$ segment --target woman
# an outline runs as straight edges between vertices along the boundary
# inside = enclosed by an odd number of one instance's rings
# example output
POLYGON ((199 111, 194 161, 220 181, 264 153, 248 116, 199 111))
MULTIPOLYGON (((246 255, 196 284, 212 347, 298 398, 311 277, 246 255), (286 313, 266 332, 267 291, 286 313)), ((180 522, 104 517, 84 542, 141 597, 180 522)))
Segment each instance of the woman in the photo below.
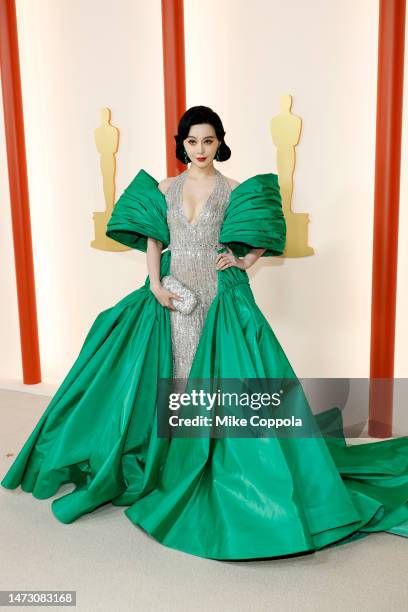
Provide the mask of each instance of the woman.
MULTIPOLYGON (((186 163, 192 162, 191 168, 176 177, 161 181, 157 187, 166 195, 167 207, 167 220, 171 235, 171 244, 167 246, 171 251, 170 272, 199 296, 199 304, 188 318, 172 305, 172 300, 181 298, 163 287, 160 280, 160 258, 164 243, 152 237, 148 238, 147 260, 151 290, 161 305, 171 310, 171 319, 174 377, 188 377, 188 375, 208 309, 217 292, 217 270, 224 270, 228 267, 234 266, 241 270, 247 270, 266 250, 253 247, 244 258, 236 258, 229 247, 226 253, 217 253, 217 249, 223 251, 223 246, 218 240, 230 193, 239 183, 222 175, 213 165, 213 160, 224 161, 232 154, 223 139, 223 129, 219 117, 207 109, 193 108, 185 114, 180 123, 177 139, 176 157, 186 163), (214 124, 201 122, 208 120, 214 124)), ((285 229, 284 219, 280 210, 280 229, 283 237, 285 229)))
POLYGON ((159 382, 171 379, 234 381, 277 379, 296 381, 296 376, 271 327, 254 300, 246 270, 261 256, 275 256, 283 253, 286 233, 277 175, 258 174, 239 184, 214 168, 213 161, 223 161, 231 157, 221 120, 211 109, 201 106, 190 108, 181 118, 176 139, 176 157, 191 167, 180 175, 158 182, 142 169, 117 201, 106 231, 111 238, 147 253, 148 276, 144 285, 96 317, 77 359, 1 483, 11 489, 20 485, 39 499, 53 496, 64 482, 76 484, 75 490, 51 502, 53 514, 66 524, 106 503, 126 506, 125 515, 162 544, 195 555, 215 559, 252 559, 304 553, 364 536, 373 531, 384 531, 408 537, 408 437, 347 447, 343 437, 333 438, 323 436, 331 417, 340 417, 337 408, 313 418, 301 386, 289 387, 287 410, 309 423, 318 423, 320 435, 259 437, 159 436, 159 382), (176 308, 181 295, 164 287, 166 276, 174 277, 197 296, 199 302, 188 315, 176 308))

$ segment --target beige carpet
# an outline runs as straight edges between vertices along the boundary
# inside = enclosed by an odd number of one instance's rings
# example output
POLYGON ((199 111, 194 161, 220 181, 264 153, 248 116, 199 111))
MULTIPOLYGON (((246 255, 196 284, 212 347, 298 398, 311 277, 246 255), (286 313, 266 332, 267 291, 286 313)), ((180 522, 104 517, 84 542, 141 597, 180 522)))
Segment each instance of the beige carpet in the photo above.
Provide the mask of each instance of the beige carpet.
MULTIPOLYGON (((237 562, 212 561, 189 555, 163 546, 131 523, 123 513, 124 508, 107 505, 67 525, 58 522, 50 511, 50 500, 38 500, 18 489, 11 492, 0 486, 0 513, 1 563, 0 590, 76 590, 77 610, 89 612, 100 611, 200 610, 223 611, 344 611, 408 611, 408 539, 384 533, 374 534, 361 540, 301 557, 267 561, 237 562)), ((12 461, 7 453, 17 453, 48 403, 49 396, 0 389, 0 473, 2 478, 12 461)), ((72 485, 64 485, 56 497, 72 489, 72 485)))

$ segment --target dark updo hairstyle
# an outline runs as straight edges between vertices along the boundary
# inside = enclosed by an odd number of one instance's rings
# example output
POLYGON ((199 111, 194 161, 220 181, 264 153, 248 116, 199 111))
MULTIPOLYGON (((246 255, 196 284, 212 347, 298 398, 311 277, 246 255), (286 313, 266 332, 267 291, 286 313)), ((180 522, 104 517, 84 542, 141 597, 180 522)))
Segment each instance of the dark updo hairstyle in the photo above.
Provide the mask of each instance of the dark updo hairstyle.
POLYGON ((198 124, 208 124, 212 125, 220 142, 219 148, 216 161, 227 161, 231 156, 231 151, 224 141, 225 132, 219 115, 210 108, 205 106, 200 105, 189 108, 182 116, 179 122, 178 128, 178 132, 174 137, 176 141, 176 158, 183 163, 186 164, 192 161, 187 157, 188 161, 186 162, 185 150, 183 142, 189 135, 190 126, 198 124))

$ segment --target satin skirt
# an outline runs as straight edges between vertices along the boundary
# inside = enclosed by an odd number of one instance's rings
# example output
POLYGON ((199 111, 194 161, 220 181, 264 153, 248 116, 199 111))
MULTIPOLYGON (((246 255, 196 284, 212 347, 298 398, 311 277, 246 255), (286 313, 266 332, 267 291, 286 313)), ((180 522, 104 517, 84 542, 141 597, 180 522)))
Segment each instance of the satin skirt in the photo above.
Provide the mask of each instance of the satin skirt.
MULTIPOLYGON (((172 354, 169 310, 160 305, 150 290, 148 276, 144 285, 98 315, 87 334, 78 357, 0 484, 7 489, 21 488, 40 500, 55 496, 62 484, 71 483, 76 488, 52 501, 51 508, 56 519, 67 524, 105 504, 123 506, 127 518, 165 546, 202 557, 221 560, 264 558, 302 553, 358 539, 378 530, 408 538, 408 437, 347 446, 344 436, 303 438, 165 438, 157 436, 157 378, 172 378, 172 354)), ((190 373, 190 378, 235 377, 296 377, 291 366, 270 325, 255 302, 246 271, 233 267, 218 272, 218 292, 208 311, 190 373)), ((315 417, 323 432, 328 419, 342 416, 332 409, 315 417)), ((170 273, 170 251, 162 253, 160 276, 170 273)))

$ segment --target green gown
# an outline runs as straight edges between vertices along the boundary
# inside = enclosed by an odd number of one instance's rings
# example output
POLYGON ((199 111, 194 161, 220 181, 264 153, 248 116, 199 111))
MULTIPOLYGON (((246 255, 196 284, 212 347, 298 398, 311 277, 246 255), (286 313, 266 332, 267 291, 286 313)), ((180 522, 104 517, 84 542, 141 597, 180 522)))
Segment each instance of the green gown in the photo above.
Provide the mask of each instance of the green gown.
MULTIPOLYGON (((63 483, 72 483, 76 488, 52 501, 51 510, 58 520, 67 524, 107 503, 124 507, 127 518, 163 545, 198 556, 221 560, 265 558, 313 551, 383 531, 408 538, 408 437, 348 446, 342 433, 341 412, 335 407, 315 417, 323 433, 326 422, 338 419, 340 430, 338 437, 248 438, 164 438, 157 435, 157 380, 172 377, 172 348, 169 309, 162 307, 150 290, 148 275, 143 285, 97 316, 83 342, 79 355, 0 484, 9 489, 21 488, 41 500, 55 495, 63 483)), ((190 378, 233 377, 256 378, 296 376, 269 323, 257 306, 245 271, 234 266, 218 272, 218 291, 207 313, 190 374, 190 378)), ((239 257, 254 247, 265 248, 264 256, 276 256, 284 251, 286 228, 276 174, 261 174, 247 179, 231 192, 219 238, 239 257)), ((141 169, 117 202, 107 228, 107 236, 146 253, 148 235, 163 242, 159 277, 170 273, 169 229, 166 220, 166 200, 153 177, 141 169)), ((301 410, 309 411, 306 400, 301 410)))

